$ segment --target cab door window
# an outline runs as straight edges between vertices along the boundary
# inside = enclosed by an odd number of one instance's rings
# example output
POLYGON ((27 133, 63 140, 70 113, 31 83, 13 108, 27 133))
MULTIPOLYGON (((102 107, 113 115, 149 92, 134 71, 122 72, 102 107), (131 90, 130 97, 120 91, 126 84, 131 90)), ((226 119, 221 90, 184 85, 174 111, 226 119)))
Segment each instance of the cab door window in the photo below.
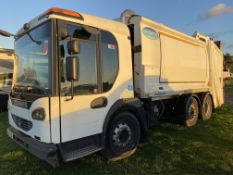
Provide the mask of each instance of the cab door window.
POLYGON ((61 51, 61 86, 61 94, 64 95, 70 95, 71 93, 71 85, 70 81, 67 81, 66 72, 66 57, 70 56, 67 49, 67 44, 70 40, 71 38, 79 41, 80 47, 80 53, 74 56, 77 56, 79 61, 79 79, 78 81, 74 81, 74 95, 82 95, 93 94, 98 92, 97 67, 97 34, 94 29, 87 28, 82 26, 74 25, 67 25, 68 37, 64 40, 62 40, 60 45, 61 51))
POLYGON ((102 69, 103 75, 102 74, 103 82, 103 91, 105 92, 109 91, 112 87, 116 79, 118 72, 119 63, 118 56, 118 47, 117 42, 114 36, 110 33, 106 31, 101 31, 101 46, 103 70, 102 69))

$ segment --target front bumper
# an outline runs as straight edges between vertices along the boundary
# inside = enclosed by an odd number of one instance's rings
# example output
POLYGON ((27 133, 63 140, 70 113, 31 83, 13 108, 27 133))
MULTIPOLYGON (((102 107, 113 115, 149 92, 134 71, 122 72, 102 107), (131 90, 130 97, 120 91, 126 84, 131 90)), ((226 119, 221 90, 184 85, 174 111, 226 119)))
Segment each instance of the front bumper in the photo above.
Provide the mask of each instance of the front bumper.
POLYGON ((18 131, 12 127, 9 127, 7 130, 7 135, 16 142, 16 143, 29 152, 33 154, 40 159, 47 161, 48 163, 54 167, 60 166, 59 165, 59 160, 58 149, 56 145, 54 144, 49 144, 40 142, 18 131))

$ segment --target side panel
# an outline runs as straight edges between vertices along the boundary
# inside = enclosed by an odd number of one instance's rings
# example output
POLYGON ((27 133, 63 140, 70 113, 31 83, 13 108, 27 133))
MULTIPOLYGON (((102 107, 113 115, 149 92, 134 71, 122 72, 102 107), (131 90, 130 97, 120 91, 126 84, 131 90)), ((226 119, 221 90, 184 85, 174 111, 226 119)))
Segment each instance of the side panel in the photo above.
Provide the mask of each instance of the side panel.
POLYGON ((134 47, 139 48, 138 46, 141 46, 141 50, 135 49, 134 58, 134 79, 136 95, 141 98, 146 98, 150 97, 158 99, 171 98, 175 95, 180 95, 184 93, 205 92, 209 91, 209 87, 208 83, 209 79, 209 62, 205 43, 192 37, 188 36, 165 26, 149 20, 145 18, 136 16, 131 19, 131 22, 134 26, 134 47))
POLYGON ((108 92, 104 93, 100 93, 85 95, 77 95, 71 100, 69 100, 70 96, 64 97, 66 96, 60 96, 61 114, 61 126, 62 142, 66 142, 96 134, 103 133, 103 126, 107 113, 112 105, 119 99, 130 98, 134 96, 133 92, 132 69, 131 52, 130 41, 127 35, 124 35, 113 33, 116 39, 118 44, 119 60, 119 69, 117 77, 115 82, 112 87, 108 92), (91 108, 91 103, 99 97, 103 97, 107 98, 107 106, 100 108, 95 109, 91 108))
POLYGON ((207 77, 207 58, 206 49, 203 47, 193 44, 188 41, 182 41, 179 39, 169 35, 164 35, 164 33, 161 37, 162 58, 161 69, 161 77, 160 81, 163 83, 184 83, 201 82, 205 82, 207 77))
POLYGON ((134 63, 135 68, 134 72, 135 86, 135 91, 143 96, 152 96, 156 93, 158 92, 159 88, 160 66, 161 55, 160 48, 160 39, 158 31, 157 31, 148 25, 143 23, 136 23, 134 28, 135 28, 134 38, 135 42, 135 47, 140 46, 141 46, 141 52, 137 53, 135 53, 134 59, 135 65, 134 63))

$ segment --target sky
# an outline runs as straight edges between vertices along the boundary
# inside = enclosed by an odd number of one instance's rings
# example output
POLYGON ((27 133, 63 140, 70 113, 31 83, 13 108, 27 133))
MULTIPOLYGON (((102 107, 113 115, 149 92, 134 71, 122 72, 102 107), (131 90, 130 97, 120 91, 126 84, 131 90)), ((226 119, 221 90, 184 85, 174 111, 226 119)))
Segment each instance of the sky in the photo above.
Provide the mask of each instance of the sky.
MULTIPOLYGON (((54 7, 58 7, 72 10, 110 19, 114 19, 119 18, 121 12, 127 9, 132 9, 136 14, 147 17, 153 20, 190 35, 197 31, 210 36, 215 40, 221 40, 223 43, 223 49, 224 53, 229 53, 233 54, 233 0, 111 0, 37 0, 5 0, 1 2, 0 9, 0 28, 15 34, 24 24, 45 11, 49 8, 54 7)), ((14 45, 14 42, 12 38, 5 38, 0 36, 0 47, 13 49, 14 45)))

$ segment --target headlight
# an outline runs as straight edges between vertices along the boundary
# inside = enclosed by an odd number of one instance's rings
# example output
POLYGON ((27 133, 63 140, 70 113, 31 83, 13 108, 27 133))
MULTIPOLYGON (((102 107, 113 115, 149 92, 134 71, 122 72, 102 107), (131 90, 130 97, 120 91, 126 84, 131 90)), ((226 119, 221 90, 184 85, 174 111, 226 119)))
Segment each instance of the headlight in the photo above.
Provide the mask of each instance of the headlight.
POLYGON ((35 109, 32 113, 32 117, 33 119, 43 121, 45 118, 45 112, 44 108, 37 108, 39 109, 35 109))

